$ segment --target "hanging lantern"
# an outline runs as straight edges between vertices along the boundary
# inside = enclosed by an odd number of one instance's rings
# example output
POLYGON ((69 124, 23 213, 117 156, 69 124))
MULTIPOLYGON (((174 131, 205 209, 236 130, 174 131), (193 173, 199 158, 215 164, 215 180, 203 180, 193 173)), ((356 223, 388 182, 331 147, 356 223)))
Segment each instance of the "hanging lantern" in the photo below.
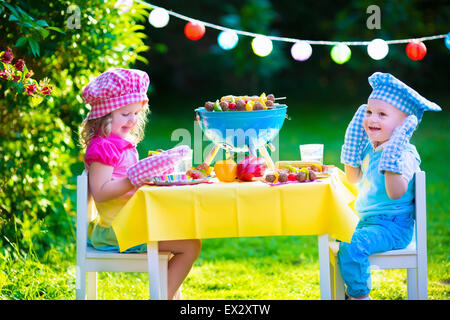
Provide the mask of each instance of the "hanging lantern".
POLYGON ((406 47, 406 52, 409 58, 416 61, 423 59, 426 54, 427 50, 426 47, 423 42, 416 40, 412 40, 406 47))
POLYGON ((117 9, 118 9, 121 14, 123 14, 129 11, 131 8, 133 4, 133 0, 119 0, 115 3, 114 8, 117 9))
POLYGON ((162 8, 154 8, 156 9, 152 10, 149 16, 149 22, 152 26, 156 28, 160 28, 164 27, 168 24, 169 20, 169 16, 168 11, 162 8))
POLYGON ((198 21, 191 21, 186 24, 186 25, 184 29, 184 32, 187 38, 194 41, 198 40, 203 37, 205 33, 205 29, 204 24, 198 21))
POLYGON ((259 56, 264 57, 268 55, 272 52, 273 48, 272 41, 266 36, 256 36, 252 41, 252 48, 255 54, 259 56))
POLYGON ((371 41, 367 47, 367 51, 369 56, 373 59, 376 60, 380 60, 384 58, 388 54, 389 50, 388 44, 384 40, 380 39, 375 39, 371 41))
POLYGON ((450 33, 448 33, 445 38, 445 44, 448 49, 450 49, 450 33))
POLYGON ((310 57, 312 53, 312 48, 310 44, 308 42, 304 41, 297 41, 291 48, 291 54, 294 59, 298 61, 304 61, 310 58, 310 57))
POLYGON ((338 64, 343 64, 347 62, 350 58, 351 56, 351 51, 349 47, 345 44, 339 44, 332 47, 331 53, 331 57, 334 62, 338 64))
POLYGON ((236 47, 236 46, 238 42, 238 36, 236 32, 232 30, 225 30, 227 31, 222 31, 219 35, 217 40, 220 47, 224 50, 230 50, 236 47))

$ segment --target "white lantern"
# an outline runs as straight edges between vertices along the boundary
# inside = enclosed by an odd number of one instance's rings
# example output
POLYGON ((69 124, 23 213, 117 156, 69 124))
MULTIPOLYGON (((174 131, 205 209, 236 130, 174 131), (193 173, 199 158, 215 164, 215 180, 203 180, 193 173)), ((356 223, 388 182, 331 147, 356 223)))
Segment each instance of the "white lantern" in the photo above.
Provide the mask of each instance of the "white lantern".
POLYGON ((133 4, 133 0, 119 0, 115 3, 114 8, 119 10, 121 14, 128 12, 131 8, 133 4))
POLYGON ((375 39, 371 41, 367 47, 367 51, 369 56, 373 59, 376 60, 380 60, 384 58, 388 54, 389 50, 388 44, 384 40, 380 39, 375 39))
POLYGON ((230 50, 236 47, 236 46, 238 42, 238 36, 236 32, 232 30, 225 30, 227 31, 222 31, 219 35, 217 40, 220 47, 225 50, 230 50))
POLYGON ((151 11, 151 12, 149 16, 149 22, 152 26, 156 28, 160 28, 164 27, 168 24, 169 20, 169 16, 168 11, 162 8, 156 8, 151 11))
POLYGON ((259 56, 264 57, 270 54, 273 48, 272 41, 266 36, 256 36, 252 41, 252 48, 255 54, 259 56))
POLYGON ((308 60, 312 53, 312 48, 310 44, 308 42, 304 41, 297 41, 291 48, 291 54, 294 59, 298 61, 303 61, 308 60))

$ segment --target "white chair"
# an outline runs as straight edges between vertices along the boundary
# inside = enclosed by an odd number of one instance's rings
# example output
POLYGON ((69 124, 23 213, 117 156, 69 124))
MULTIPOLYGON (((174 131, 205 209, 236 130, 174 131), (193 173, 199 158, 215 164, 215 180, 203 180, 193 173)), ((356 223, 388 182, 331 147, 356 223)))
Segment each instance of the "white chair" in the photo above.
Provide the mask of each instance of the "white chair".
MULTIPOLYGON (((150 281, 160 282, 161 292, 150 293, 150 298, 155 299, 167 299, 167 272, 168 262, 171 252, 159 252, 158 257, 159 265, 156 269, 148 268, 148 255, 145 253, 114 253, 97 250, 87 246, 87 225, 97 214, 94 201, 88 190, 88 176, 85 170, 81 175, 77 177, 77 244, 76 248, 77 254, 76 281, 76 300, 82 300, 86 299, 86 279, 87 281, 87 299, 92 300, 96 299, 97 295, 97 272, 149 272, 149 277, 150 281)), ((157 250, 156 246, 151 250, 157 250)))
MULTIPOLYGON (((425 172, 421 171, 415 174, 415 213, 416 215, 413 239, 409 245, 404 249, 388 251, 371 255, 369 258, 371 269, 407 269, 407 274, 408 300, 427 300, 427 245, 426 224, 426 195, 425 172)), ((339 270, 336 256, 338 249, 336 245, 330 242, 327 235, 323 235, 319 237, 319 254, 321 295, 322 299, 345 299, 344 283, 339 270)))

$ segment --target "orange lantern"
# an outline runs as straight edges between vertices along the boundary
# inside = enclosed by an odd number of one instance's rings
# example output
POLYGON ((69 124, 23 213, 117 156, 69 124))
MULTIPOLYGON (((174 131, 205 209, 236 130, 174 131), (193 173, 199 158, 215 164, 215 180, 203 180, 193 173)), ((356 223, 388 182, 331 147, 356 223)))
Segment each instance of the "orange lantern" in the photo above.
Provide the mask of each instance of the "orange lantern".
POLYGON ((234 182, 237 176, 237 165, 235 161, 233 160, 220 160, 215 163, 214 168, 214 169, 216 176, 220 181, 225 182, 234 182))
POLYGON ((204 36, 205 32, 205 27, 202 22, 196 21, 191 21, 186 24, 186 25, 184 29, 184 32, 187 38, 194 41, 198 40, 204 36))

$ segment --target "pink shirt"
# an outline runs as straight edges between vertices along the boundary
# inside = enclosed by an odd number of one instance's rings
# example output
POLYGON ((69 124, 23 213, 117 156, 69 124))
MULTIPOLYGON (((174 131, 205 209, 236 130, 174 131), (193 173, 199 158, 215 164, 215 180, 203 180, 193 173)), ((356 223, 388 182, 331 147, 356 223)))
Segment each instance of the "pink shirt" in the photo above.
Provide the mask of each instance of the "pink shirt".
MULTIPOLYGON (((112 180, 127 177, 127 169, 138 161, 138 153, 134 144, 127 140, 117 135, 111 133, 109 137, 103 137, 97 136, 92 139, 86 151, 85 158, 85 169, 89 171, 89 167, 92 162, 98 162, 113 167, 112 180)), ((119 198, 95 204, 100 218, 97 223, 108 228, 117 214, 131 196, 135 193, 137 189, 134 189, 129 192, 119 197, 119 198)))
POLYGON ((103 137, 97 136, 92 139, 86 151, 85 158, 85 166, 86 170, 89 170, 89 165, 93 162, 98 162, 113 167, 112 180, 125 177, 127 176, 127 169, 138 162, 138 153, 134 144, 127 140, 112 133, 107 137, 103 137))

